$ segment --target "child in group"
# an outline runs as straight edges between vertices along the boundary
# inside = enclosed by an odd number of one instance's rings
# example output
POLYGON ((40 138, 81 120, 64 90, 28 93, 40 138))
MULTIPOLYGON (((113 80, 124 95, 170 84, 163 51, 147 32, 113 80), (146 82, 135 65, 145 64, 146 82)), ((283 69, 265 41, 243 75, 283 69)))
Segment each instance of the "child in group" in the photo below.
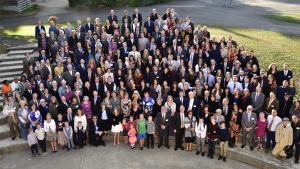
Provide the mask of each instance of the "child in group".
POLYGON ((37 145, 37 139, 33 131, 33 129, 29 128, 29 134, 27 136, 28 143, 31 149, 32 155, 34 157, 36 157, 37 154, 39 157, 40 153, 38 152, 37 145))
POLYGON ((85 133, 84 129, 82 125, 82 122, 80 121, 79 120, 78 125, 75 129, 75 133, 77 133, 77 137, 79 149, 80 149, 84 148, 84 133, 85 133))
POLYGON ((123 119, 122 122, 123 133, 124 139, 124 143, 127 144, 128 142, 128 134, 127 136, 128 130, 126 128, 126 119, 123 119))
POLYGON ((139 119, 137 122, 138 139, 140 142, 140 150, 143 150, 144 143, 146 136, 146 120, 144 119, 144 115, 142 114, 140 114, 139 119))
POLYGON ((130 128, 128 134, 129 138, 129 142, 131 146, 132 149, 136 148, 135 147, 135 143, 137 140, 136 135, 136 131, 133 125, 134 124, 130 124, 130 128))
POLYGON ((69 126, 69 122, 67 121, 64 122, 65 127, 63 127, 63 131, 66 137, 68 146, 67 151, 68 151, 72 148, 76 149, 75 145, 74 147, 73 136, 73 130, 71 126, 69 126))
POLYGON ((225 127, 225 123, 226 122, 222 121, 220 123, 220 129, 218 131, 220 146, 220 155, 218 159, 219 160, 221 160, 223 157, 223 161, 226 162, 227 149, 229 136, 229 130, 225 127))
POLYGON ((66 147, 67 143, 66 137, 63 131, 64 123, 63 117, 62 114, 58 114, 57 118, 58 116, 58 119, 56 121, 57 134, 58 140, 58 144, 61 145, 62 149, 64 149, 66 147))
POLYGON ((147 149, 149 149, 149 138, 151 142, 151 147, 153 150, 154 146, 154 138, 155 124, 154 124, 152 116, 148 116, 148 120, 146 124, 147 132, 147 149))
POLYGON ((197 150, 196 155, 199 155, 200 152, 202 152, 202 156, 205 156, 204 147, 206 138, 207 126, 204 122, 204 118, 202 117, 199 118, 199 123, 196 124, 195 128, 197 144, 197 150))
POLYGON ((41 149, 43 154, 47 154, 46 149, 46 143, 45 136, 45 132, 44 128, 41 128, 41 126, 39 123, 36 125, 37 129, 35 131, 35 135, 36 135, 38 143, 41 149))

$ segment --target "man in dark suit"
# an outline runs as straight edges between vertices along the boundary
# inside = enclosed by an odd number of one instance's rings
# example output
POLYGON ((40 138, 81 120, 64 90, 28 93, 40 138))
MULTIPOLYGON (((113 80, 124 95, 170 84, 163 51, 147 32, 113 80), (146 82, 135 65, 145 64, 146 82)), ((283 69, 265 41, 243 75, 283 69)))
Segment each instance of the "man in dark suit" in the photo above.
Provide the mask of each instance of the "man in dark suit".
POLYGON ((118 19, 116 15, 114 14, 114 10, 111 10, 110 13, 109 17, 108 15, 108 19, 110 22, 111 25, 114 20, 117 24, 118 23, 118 19))
POLYGON ((38 21, 38 24, 35 28, 35 37, 37 40, 39 36, 41 36, 41 34, 40 34, 41 30, 44 30, 46 36, 46 32, 45 28, 41 23, 41 21, 38 21))
POLYGON ((83 79, 84 79, 85 75, 86 77, 87 71, 87 66, 84 61, 84 59, 81 59, 80 62, 80 64, 78 65, 76 70, 78 70, 76 71, 80 73, 80 78, 83 79))
POLYGON ((134 34, 132 32, 130 35, 130 39, 128 39, 126 43, 128 44, 126 45, 130 48, 132 48, 133 45, 137 47, 137 52, 138 50, 138 40, 134 38, 134 34))
POLYGON ((67 85, 72 86, 73 86, 73 79, 74 81, 76 71, 73 69, 71 65, 69 65, 67 66, 68 70, 67 71, 63 73, 63 78, 66 82, 67 85))
POLYGON ((279 101, 277 100, 274 92, 270 92, 270 97, 266 99, 264 103, 263 109, 264 113, 265 111, 266 117, 271 114, 273 109, 275 109, 278 113, 279 107, 279 101))
POLYGON ((158 84, 161 84, 161 77, 162 75, 160 71, 159 73, 157 66, 153 65, 152 69, 153 67, 153 72, 150 73, 150 84, 152 84, 155 78, 158 82, 158 84))
POLYGON ((28 52, 27 54, 26 52, 25 57, 23 60, 23 72, 21 73, 24 73, 28 71, 29 71, 29 67, 32 66, 34 68, 36 65, 35 59, 34 58, 30 58, 30 56, 28 52))
POLYGON ((79 41, 77 44, 77 49, 75 49, 74 54, 74 56, 76 60, 76 65, 78 66, 80 64, 80 60, 83 59, 84 59, 84 48, 83 50, 82 45, 79 41))
POLYGON ((213 59, 211 59, 210 64, 210 71, 213 76, 216 76, 218 69, 218 67, 215 60, 213 59))
POLYGON ((278 116, 281 118, 288 117, 288 118, 290 117, 289 113, 291 108, 293 104, 293 99, 292 95, 291 97, 289 93, 285 93, 284 98, 283 100, 279 101, 280 105, 279 107, 278 116))
POLYGON ((57 83, 58 89, 61 85, 61 81, 63 80, 63 78, 61 70, 58 70, 54 78, 54 79, 57 83))
POLYGON ((242 84, 243 89, 248 89, 251 94, 253 90, 253 85, 249 82, 250 80, 248 76, 245 76, 244 78, 244 82, 242 84))
POLYGON ((231 71, 230 67, 230 63, 228 61, 228 57, 224 57, 223 60, 223 61, 220 65, 220 69, 222 73, 223 76, 225 76, 226 72, 230 72, 231 71))
POLYGON ((49 59, 50 61, 50 57, 48 54, 47 55, 45 50, 42 50, 40 55, 39 56, 39 63, 41 60, 45 60, 44 61, 46 64, 46 60, 49 59))
POLYGON ((51 31, 50 34, 50 36, 49 36, 47 41, 48 45, 48 49, 50 49, 54 46, 54 42, 57 41, 57 35, 54 34, 54 31, 51 31))
POLYGON ((238 82, 243 83, 244 82, 245 74, 243 69, 241 69, 240 71, 239 69, 238 82))
MULTIPOLYGON (((61 102, 57 108, 58 112, 62 114, 67 114, 65 113, 71 114, 72 114, 72 121, 74 117, 74 113, 73 115, 72 113, 72 109, 71 108, 71 112, 70 112, 68 103, 67 104, 66 99, 63 95, 61 98, 61 102), (68 113, 67 111, 68 109, 68 113)), ((65 116, 64 116, 65 118, 67 117, 65 116)), ((70 119, 66 120, 69 121, 69 120, 70 119)))
POLYGON ((286 62, 283 66, 284 66, 284 69, 278 72, 277 80, 277 84, 280 85, 281 85, 284 80, 285 80, 289 81, 292 77, 293 79, 293 72, 289 70, 289 66, 286 62))
POLYGON ((124 41, 123 46, 120 50, 121 54, 124 58, 129 56, 128 55, 128 54, 131 50, 131 48, 127 47, 127 42, 126 44, 124 41))
POLYGON ((136 18, 137 18, 139 23, 142 23, 142 16, 139 12, 137 8, 136 10, 135 8, 134 13, 132 16, 132 21, 136 18))
POLYGON ((93 97, 91 98, 90 99, 92 111, 94 115, 97 115, 100 108, 100 105, 102 101, 101 97, 98 96, 98 92, 94 90, 93 93, 93 97))
POLYGON ((85 43, 85 35, 82 31, 81 33, 80 27, 78 27, 77 26, 76 31, 77 42, 80 42, 82 47, 84 47, 85 43))
POLYGON ((165 35, 165 31, 161 31, 161 35, 157 40, 157 47, 160 47, 158 48, 162 47, 162 43, 167 43, 167 39, 168 39, 165 35))
POLYGON ((177 60, 177 49, 178 49, 177 40, 175 39, 172 40, 172 45, 170 46, 171 50, 171 54, 173 55, 173 59, 175 55, 176 57, 176 59, 173 60, 177 60))
POLYGON ((250 150, 252 151, 254 149, 253 144, 254 146, 253 139, 253 133, 254 133, 257 120, 257 114, 253 112, 252 113, 253 107, 250 105, 249 105, 246 112, 243 112, 242 117, 242 132, 243 136, 241 149, 242 147, 243 149, 246 145, 246 139, 248 134, 249 134, 250 150))
POLYGON ((172 40, 176 39, 178 47, 179 46, 181 46, 183 41, 183 39, 181 35, 179 34, 179 30, 177 29, 175 29, 174 34, 172 36, 172 40))
POLYGON ((78 27, 79 28, 79 32, 83 33, 84 35, 86 31, 85 32, 85 28, 86 27, 82 26, 82 24, 81 20, 77 20, 77 24, 76 29, 76 31, 78 27))
POLYGON ((51 65, 49 60, 47 58, 45 66, 42 68, 42 76, 44 79, 45 80, 48 78, 49 74, 53 74, 54 70, 53 71, 53 66, 51 65))
POLYGON ((164 138, 164 143, 167 148, 169 149, 169 139, 168 141, 169 134, 169 130, 170 120, 170 115, 168 112, 167 114, 166 107, 164 106, 161 107, 161 112, 158 113, 156 118, 156 122, 158 130, 159 136, 159 143, 158 147, 159 149, 162 145, 163 141, 164 138))
POLYGON ((26 99, 28 102, 32 100, 32 94, 36 91, 34 91, 29 83, 27 85, 26 83, 26 88, 23 93, 23 97, 26 98, 26 99))
POLYGON ((147 30, 147 32, 148 34, 144 36, 149 37, 149 34, 151 36, 154 31, 155 27, 153 21, 150 20, 150 16, 147 16, 147 22, 146 20, 144 24, 144 28, 148 29, 147 30))
POLYGON ((216 62, 217 67, 220 63, 221 61, 221 53, 219 49, 217 49, 217 46, 214 42, 212 45, 212 49, 209 51, 209 55, 210 59, 214 59, 216 62))
POLYGON ((105 142, 102 139, 102 138, 104 134, 102 130, 101 132, 100 126, 100 122, 98 120, 97 116, 94 115, 92 118, 92 120, 89 124, 90 129, 89 132, 89 142, 90 144, 96 146, 97 148, 100 144, 101 145, 105 146, 105 142), (98 141, 97 139, 98 137, 98 141))
POLYGON ((96 76, 94 82, 91 83, 91 87, 93 91, 96 91, 100 94, 98 95, 103 95, 104 91, 103 93, 104 89, 104 85, 101 83, 99 83, 100 81, 98 76, 96 76))
POLYGON ((92 71, 91 68, 88 68, 87 70, 87 74, 86 75, 83 79, 84 84, 87 80, 90 84, 93 84, 95 81, 95 75, 92 71))
POLYGON ((200 117, 198 113, 199 113, 200 103, 198 99, 194 98, 194 95, 192 91, 191 90, 188 94, 189 96, 188 101, 186 103, 185 107, 187 111, 191 111, 190 110, 193 112, 193 116, 197 119, 198 122, 199 117, 200 117))
POLYGON ((88 17, 87 19, 87 23, 85 25, 85 32, 88 32, 90 29, 93 34, 94 30, 94 26, 91 22, 90 18, 88 17))
POLYGON ((185 128, 184 119, 185 121, 185 109, 184 105, 180 105, 180 110, 179 112, 175 114, 174 125, 174 131, 176 139, 176 144, 174 150, 176 151, 179 147, 181 150, 185 150, 184 149, 182 145, 182 139, 184 134, 185 128))
POLYGON ((161 35, 160 36, 161 33, 159 31, 158 25, 157 27, 156 25, 153 33, 152 31, 151 38, 153 37, 155 40, 156 43, 158 39, 161 35))
MULTIPOLYGON (((259 82, 261 87, 262 87, 262 90, 265 95, 269 95, 269 90, 266 90, 267 85, 268 87, 267 83, 268 85, 268 79, 266 75, 265 77, 265 70, 260 70, 260 76, 257 77, 257 81, 259 82)), ((278 86, 278 83, 277 84, 278 86)))
POLYGON ((231 119, 232 114, 232 110, 233 110, 231 106, 229 104, 228 106, 229 100, 226 98, 224 98, 222 102, 222 106, 220 108, 222 111, 222 115, 224 116, 225 120, 226 127, 229 128, 229 123, 231 119))
POLYGON ((124 35, 126 29, 128 28, 130 33, 131 31, 131 25, 132 24, 128 23, 127 19, 124 19, 124 23, 122 25, 121 30, 121 34, 124 35))
POLYGON ((179 97, 176 97, 174 100, 174 101, 176 105, 176 112, 180 112, 180 106, 183 105, 187 105, 186 101, 187 102, 188 101, 187 98, 184 97, 184 94, 182 90, 180 91, 179 92, 179 97))
POLYGON ((189 23, 190 27, 191 25, 192 32, 194 32, 194 23, 191 21, 189 16, 186 17, 186 22, 189 23))
POLYGON ((191 61, 193 66, 193 70, 194 69, 196 64, 198 64, 199 56, 196 52, 195 54, 194 48, 192 45, 190 48, 190 53, 188 59, 188 61, 191 61))

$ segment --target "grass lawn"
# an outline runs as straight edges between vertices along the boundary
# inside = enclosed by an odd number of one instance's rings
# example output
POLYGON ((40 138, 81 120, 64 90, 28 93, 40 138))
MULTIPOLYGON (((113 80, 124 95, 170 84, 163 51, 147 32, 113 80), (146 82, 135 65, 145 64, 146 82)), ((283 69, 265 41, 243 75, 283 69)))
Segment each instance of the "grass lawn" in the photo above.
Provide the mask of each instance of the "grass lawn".
MULTIPOLYGON (((290 65, 290 69, 294 71, 294 74, 297 86, 300 87, 300 68, 299 64, 300 59, 298 55, 298 51, 300 44, 300 36, 285 34, 274 32, 254 29, 229 27, 222 26, 208 25, 208 28, 211 34, 212 35, 216 35, 217 39, 219 39, 223 36, 232 35, 234 40, 235 40, 240 44, 244 44, 246 52, 253 48, 256 58, 258 58, 261 68, 266 70, 271 63, 277 63, 279 69, 282 69, 283 63, 287 63, 290 65)), ((34 29, 35 25, 26 25, 13 28, 11 28, 0 30, 0 36, 7 36, 34 40, 34 29)), ((65 26, 66 22, 61 25, 65 26)), ((48 26, 46 26, 46 30, 48 30, 48 26)))
POLYGON ((274 14, 272 15, 263 15, 263 17, 275 20, 286 22, 300 24, 300 14, 274 14))
POLYGON ((36 14, 44 8, 44 7, 37 5, 32 5, 32 6, 28 8, 21 12, 12 11, 0 10, 0 19, 4 19, 11 18, 27 16, 35 15, 36 14))

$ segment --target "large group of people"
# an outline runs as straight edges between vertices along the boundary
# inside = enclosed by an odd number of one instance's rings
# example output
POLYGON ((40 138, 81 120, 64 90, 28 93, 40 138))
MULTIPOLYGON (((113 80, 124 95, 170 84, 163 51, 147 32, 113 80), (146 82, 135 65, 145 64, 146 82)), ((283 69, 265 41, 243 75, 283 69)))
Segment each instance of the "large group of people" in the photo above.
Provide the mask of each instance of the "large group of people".
POLYGON ((38 40, 38 46, 40 53, 39 60, 40 64, 36 65, 35 60, 27 53, 23 61, 24 73, 21 77, 14 77, 13 82, 4 81, 2 89, 5 98, 3 113, 7 118, 12 140, 18 137, 27 139, 34 156, 39 155, 37 144, 41 147, 42 153, 46 153, 46 141, 51 142, 52 153, 57 152, 58 145, 68 150, 77 148, 82 149, 88 143, 95 146, 106 145, 102 138, 114 133, 113 146, 120 144, 120 132, 124 138, 124 142, 134 149, 138 139, 140 148, 154 148, 154 137, 159 136, 158 149, 163 145, 169 149, 169 136, 175 136, 176 144, 174 150, 192 151, 192 142, 197 144, 196 154, 205 156, 204 144, 208 144, 207 158, 214 158, 216 144, 220 143, 220 160, 226 161, 227 149, 238 146, 238 136, 243 135, 241 148, 245 148, 248 138, 251 150, 270 152, 279 159, 291 158, 295 151, 295 162, 299 164, 300 130, 300 100, 293 100, 296 92, 293 76, 288 64, 284 64, 282 69, 275 63, 271 63, 267 70, 262 69, 252 50, 246 51, 243 44, 238 44, 231 35, 218 39, 206 26, 194 25, 189 16, 183 19, 174 10, 168 8, 164 14, 159 14, 154 8, 148 17, 143 17, 136 8, 131 16, 128 11, 124 11, 124 16, 118 19, 112 9, 103 26, 99 18, 96 18, 94 24, 88 17, 84 26, 79 19, 75 28, 69 22, 65 28, 51 20, 49 31, 39 22, 35 29, 35 36, 38 40), (186 144, 183 148, 183 137, 186 144))

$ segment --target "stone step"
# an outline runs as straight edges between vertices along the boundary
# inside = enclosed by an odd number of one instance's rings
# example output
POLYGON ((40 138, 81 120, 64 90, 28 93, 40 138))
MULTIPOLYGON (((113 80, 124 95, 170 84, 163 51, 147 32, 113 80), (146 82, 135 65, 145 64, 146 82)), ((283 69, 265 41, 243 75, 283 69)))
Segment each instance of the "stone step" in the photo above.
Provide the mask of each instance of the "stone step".
POLYGON ((33 44, 28 44, 19 46, 9 47, 8 50, 10 51, 15 50, 13 51, 18 50, 38 50, 38 44, 36 43, 31 43, 33 44))
MULTIPOLYGON (((4 118, 2 111, 0 114, 0 125, 7 124, 7 121, 5 117, 4 118)), ((1 102, 2 102, 2 101, 1 100, 1 102)))
POLYGON ((18 151, 27 150, 29 147, 27 141, 28 140, 20 139, 18 137, 13 141, 10 139, 12 138, 0 139, 0 154, 4 154, 18 151))
POLYGON ((22 72, 22 70, 17 70, 19 71, 4 72, 0 74, 0 80, 2 83, 4 81, 1 81, 2 79, 5 80, 9 80, 11 83, 10 79, 13 80, 13 76, 15 76, 15 75, 19 77, 22 72))
POLYGON ((10 138, 8 137, 10 137, 10 133, 9 126, 6 124, 2 124, 4 125, 0 125, 0 139, 10 138))
MULTIPOLYGON (((21 60, 22 61, 25 57, 25 52, 24 54, 8 55, 9 54, 8 52, 7 56, 4 56, 0 57, 0 62, 3 63, 1 62, 12 61, 17 61, 21 60)), ((35 53, 31 53, 30 56, 32 58, 36 58, 34 59, 38 60, 39 53, 37 52, 33 52, 35 53)))
POLYGON ((23 69, 23 65, 21 64, 16 64, 14 65, 8 66, 4 66, 0 65, 0 72, 3 73, 1 72, 6 72, 21 71, 22 73, 23 69))
POLYGON ((22 60, 20 59, 13 61, 2 61, 0 64, 0 68, 3 67, 8 67, 16 65, 22 65, 22 60))
POLYGON ((35 51, 32 49, 28 49, 30 50, 13 50, 7 53, 7 56, 18 55, 23 55, 21 54, 25 55, 27 53, 31 54, 35 51))

